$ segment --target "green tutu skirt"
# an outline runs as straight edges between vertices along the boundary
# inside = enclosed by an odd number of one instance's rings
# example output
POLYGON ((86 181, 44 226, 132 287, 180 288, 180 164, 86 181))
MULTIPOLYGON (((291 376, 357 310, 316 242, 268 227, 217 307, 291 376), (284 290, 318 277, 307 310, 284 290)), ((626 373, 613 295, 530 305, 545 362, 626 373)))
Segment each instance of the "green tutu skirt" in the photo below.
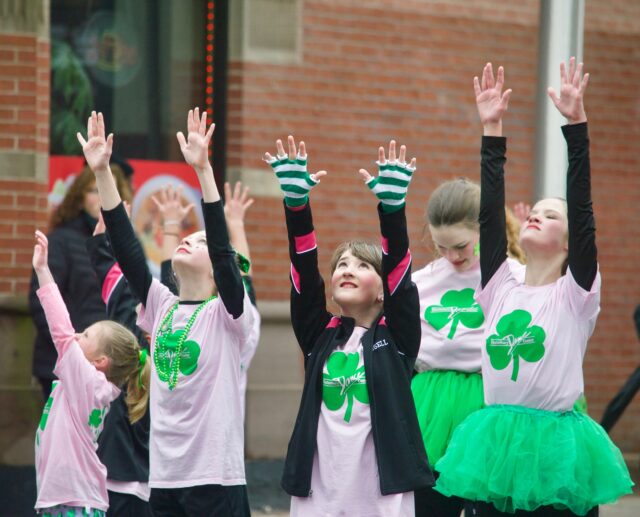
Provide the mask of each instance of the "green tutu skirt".
POLYGON ((552 506, 558 509, 568 509, 578 515, 585 515, 592 507, 616 501, 621 495, 632 493, 633 483, 620 452, 600 426, 585 414, 574 411, 556 412, 505 405, 492 405, 474 413, 457 428, 445 455, 435 467, 441 474, 434 489, 447 496, 453 495, 471 500, 491 503, 501 512, 531 511, 541 506, 552 506))
POLYGON ((433 467, 444 454, 455 429, 463 421, 473 412, 484 406, 484 401, 482 377, 479 373, 468 373, 446 370, 434 370, 421 373, 413 378, 411 387, 419 423, 429 463, 433 467))

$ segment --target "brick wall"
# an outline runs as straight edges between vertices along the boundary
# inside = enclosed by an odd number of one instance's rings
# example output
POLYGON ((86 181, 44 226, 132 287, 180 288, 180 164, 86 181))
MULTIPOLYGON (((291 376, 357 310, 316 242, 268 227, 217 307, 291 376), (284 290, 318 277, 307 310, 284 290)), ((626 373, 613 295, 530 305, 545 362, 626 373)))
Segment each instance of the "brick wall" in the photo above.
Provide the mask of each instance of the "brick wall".
MULTIPOLYGON (((638 255, 640 251, 640 230, 635 223, 640 217, 640 158, 640 104, 637 93, 637 86, 640 82, 640 72, 634 64, 640 61, 640 3, 632 2, 595 0, 586 2, 584 60, 591 67, 592 75, 586 101, 592 147, 593 187, 598 233, 599 259, 603 278, 602 311, 585 360, 585 375, 590 407, 593 413, 599 416, 609 400, 640 362, 640 345, 631 319, 634 308, 640 301, 640 279, 637 273, 638 255)), ((612 437, 624 451, 640 452, 640 397, 636 397, 614 431, 612 437)))
POLYGON ((33 248, 33 234, 36 227, 46 228, 47 220, 46 177, 38 177, 34 170, 47 156, 49 145, 49 72, 50 54, 48 41, 33 35, 10 33, 0 33, 0 151, 3 169, 0 173, 0 281, 0 295, 20 295, 27 292, 31 271, 31 256, 33 248))
MULTIPOLYGON (((481 130, 474 103, 471 80, 488 60, 506 67, 507 85, 514 90, 504 128, 509 137, 507 202, 531 201, 533 191, 534 135, 539 2, 531 0, 509 4, 495 0, 408 1, 386 0, 348 1, 303 1, 302 24, 302 58, 299 64, 277 65, 236 60, 230 64, 228 166, 264 170, 265 177, 271 173, 261 161, 264 151, 273 151, 275 139, 291 134, 306 140, 311 170, 328 169, 329 175, 312 195, 322 265, 328 268, 328 258, 338 242, 355 237, 377 239, 375 202, 356 176, 359 166, 373 167, 377 146, 394 137, 407 145, 410 154, 418 157, 418 169, 408 200, 410 229, 416 267, 427 263, 432 255, 428 245, 421 242, 425 202, 433 188, 444 180, 464 175, 478 180, 478 155, 481 130)), ((636 1, 587 1, 584 58, 592 77, 586 100, 593 145, 594 193, 602 274, 604 280, 602 314, 586 358, 586 390, 593 416, 599 418, 605 404, 640 360, 640 349, 632 326, 631 313, 640 299, 640 279, 634 274, 640 239, 634 221, 638 219, 640 128, 640 105, 634 92, 640 82, 636 65, 640 56, 640 13, 636 1)), ((252 209, 247 226, 255 264, 256 288, 262 300, 286 300, 288 295, 286 239, 281 204, 278 198, 260 197, 252 209)), ((640 399, 630 407, 614 436, 626 452, 640 452, 640 399)))

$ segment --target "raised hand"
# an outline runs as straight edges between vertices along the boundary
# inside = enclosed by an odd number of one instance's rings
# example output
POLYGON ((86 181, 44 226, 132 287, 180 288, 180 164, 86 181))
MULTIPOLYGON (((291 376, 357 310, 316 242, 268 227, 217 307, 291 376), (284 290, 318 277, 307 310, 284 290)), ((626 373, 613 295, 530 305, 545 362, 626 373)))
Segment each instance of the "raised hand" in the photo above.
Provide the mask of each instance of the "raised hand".
POLYGON ((501 65, 498 69, 497 78, 494 78, 492 63, 487 63, 484 68, 481 81, 476 75, 474 78, 474 89, 476 97, 476 103, 481 122, 485 128, 485 134, 495 136, 501 136, 501 130, 502 116, 507 109, 509 100, 512 90, 508 89, 502 93, 504 85, 504 69, 501 65), (493 132, 499 132, 500 135, 494 135, 493 132))
POLYGON ((208 149, 215 126, 213 123, 207 130, 207 114, 204 110, 201 116, 197 107, 189 111, 187 119, 187 126, 188 132, 186 140, 182 132, 177 132, 177 137, 181 150, 186 162, 199 172, 203 171, 210 167, 208 155, 208 149))
POLYGON ((521 225, 525 223, 529 215, 531 209, 530 205, 523 202, 519 202, 513 205, 513 211, 514 215, 518 221, 521 225))
POLYGON ((153 195, 151 199, 155 204, 161 214, 165 231, 167 231, 167 227, 171 226, 176 233, 180 230, 183 221, 194 207, 193 203, 187 204, 183 204, 182 199, 183 188, 180 186, 175 190, 172 184, 168 184, 160 191, 159 196, 153 195))
POLYGON ((78 140, 82 146, 83 152, 88 165, 95 174, 99 174, 109 171, 109 161, 112 153, 113 139, 113 133, 105 137, 105 127, 103 115, 92 111, 87 124, 87 136, 88 140, 85 140, 80 132, 77 133, 78 140))
POLYGON ((566 117, 569 124, 576 124, 588 121, 584 109, 583 98, 589 79, 589 73, 582 75, 583 67, 583 63, 575 64, 575 57, 571 57, 569 61, 569 71, 567 73, 564 61, 560 63, 560 70, 561 82, 560 95, 558 96, 552 87, 548 87, 548 94, 554 104, 563 116, 566 117))
POLYGON ((377 164, 379 169, 378 177, 373 177, 366 169, 360 169, 359 173, 365 181, 366 184, 379 200, 382 203, 383 209, 387 212, 397 211, 405 205, 405 200, 409 185, 416 167, 416 159, 413 157, 408 165, 406 161, 406 148, 403 144, 400 148, 398 157, 396 159, 396 142, 391 140, 389 146, 389 160, 386 159, 384 147, 380 146, 377 164))
POLYGON ((44 271, 48 269, 48 240, 44 233, 36 229, 35 235, 36 241, 36 245, 34 246, 34 250, 32 262, 33 267, 36 272, 44 271))
POLYGON ((254 199, 249 197, 249 187, 243 187, 241 182, 237 182, 232 190, 230 185, 227 181, 224 186, 225 196, 225 202, 224 211, 227 224, 243 223, 247 209, 254 203, 254 199))
POLYGON ((297 152, 294 137, 290 135, 288 137, 288 153, 285 152, 283 144, 281 140, 276 140, 277 154, 274 158, 268 151, 264 156, 264 160, 272 167, 280 184, 281 189, 284 194, 286 205, 292 207, 304 206, 308 201, 308 195, 312 188, 316 186, 320 181, 321 177, 327 174, 325 170, 310 175, 307 171, 307 156, 305 143, 301 141, 297 152))

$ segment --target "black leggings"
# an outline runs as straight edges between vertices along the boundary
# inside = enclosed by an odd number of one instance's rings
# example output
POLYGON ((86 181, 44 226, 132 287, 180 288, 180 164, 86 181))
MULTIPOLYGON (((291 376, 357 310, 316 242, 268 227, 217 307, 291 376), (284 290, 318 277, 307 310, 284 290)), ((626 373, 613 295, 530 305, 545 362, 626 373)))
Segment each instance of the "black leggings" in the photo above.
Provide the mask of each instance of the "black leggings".
POLYGON ((201 486, 167 489, 151 489, 150 503, 154 517, 250 517, 250 512, 246 485, 231 486, 211 485, 201 485, 201 486))

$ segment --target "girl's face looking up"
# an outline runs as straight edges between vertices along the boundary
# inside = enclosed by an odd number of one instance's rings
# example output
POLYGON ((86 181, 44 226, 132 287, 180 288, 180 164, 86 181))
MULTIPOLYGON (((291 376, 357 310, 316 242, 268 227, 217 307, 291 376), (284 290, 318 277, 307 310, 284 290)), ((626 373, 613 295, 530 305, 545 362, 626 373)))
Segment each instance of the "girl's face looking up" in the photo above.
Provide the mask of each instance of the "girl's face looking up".
POLYGON ((382 280, 372 265, 354 256, 350 250, 346 250, 338 259, 335 270, 332 275, 331 284, 333 299, 342 309, 349 308, 368 308, 382 301, 383 291, 382 280))
POLYGON ((206 235, 204 231, 197 231, 183 238, 179 245, 174 252, 172 260, 172 265, 177 274, 185 267, 197 269, 202 269, 202 272, 211 273, 211 261, 208 252, 206 235))
POLYGON ((556 253, 567 253, 568 247, 568 223, 566 205, 562 199, 549 198, 538 201, 531 210, 520 231, 520 245, 529 254, 536 251, 542 251, 556 253))
POLYGON ((457 223, 452 225, 445 225, 436 227, 429 225, 431 236, 438 253, 448 261, 449 261, 457 272, 463 272, 467 271, 476 265, 479 260, 479 253, 477 253, 477 247, 479 240, 479 232, 462 223, 457 223))

